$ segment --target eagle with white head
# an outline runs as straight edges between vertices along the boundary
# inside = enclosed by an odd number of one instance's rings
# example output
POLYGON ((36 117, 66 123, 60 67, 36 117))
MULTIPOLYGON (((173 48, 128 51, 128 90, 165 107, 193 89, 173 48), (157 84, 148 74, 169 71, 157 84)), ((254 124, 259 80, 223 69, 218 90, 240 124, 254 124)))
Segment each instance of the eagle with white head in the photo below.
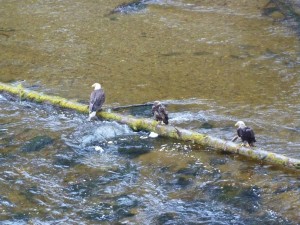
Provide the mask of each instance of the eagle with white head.
POLYGON ((91 86, 95 88, 94 89, 90 96, 89 109, 89 116, 88 121, 91 121, 95 116, 96 118, 96 113, 101 110, 101 108, 105 101, 105 93, 103 89, 102 89, 100 84, 99 83, 95 83, 91 86))
POLYGON ((242 121, 239 121, 234 125, 238 127, 237 130, 237 136, 236 136, 231 140, 233 141, 237 140, 240 137, 244 145, 244 142, 247 142, 249 146, 254 147, 254 142, 256 142, 254 131, 249 127, 245 125, 246 124, 242 121))

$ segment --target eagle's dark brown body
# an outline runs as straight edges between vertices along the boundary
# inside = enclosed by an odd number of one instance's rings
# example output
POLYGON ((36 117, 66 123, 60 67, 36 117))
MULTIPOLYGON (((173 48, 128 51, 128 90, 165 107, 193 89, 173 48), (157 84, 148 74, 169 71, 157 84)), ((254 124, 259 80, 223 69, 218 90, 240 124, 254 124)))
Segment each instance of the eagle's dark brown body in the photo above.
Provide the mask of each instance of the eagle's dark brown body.
POLYGON ((237 131, 237 135, 241 138, 242 142, 246 142, 245 141, 250 145, 248 146, 254 146, 254 142, 256 142, 254 131, 249 127, 245 126, 247 127, 238 128, 237 131))
POLYGON ((156 121, 162 122, 166 124, 168 124, 168 119, 169 121, 168 114, 168 113, 164 105, 163 106, 160 102, 156 101, 152 107, 152 113, 154 116, 156 121))
POLYGON ((91 112, 96 112, 100 110, 105 101, 105 94, 103 89, 97 89, 99 90, 95 90, 91 93, 90 97, 89 110, 91 112))

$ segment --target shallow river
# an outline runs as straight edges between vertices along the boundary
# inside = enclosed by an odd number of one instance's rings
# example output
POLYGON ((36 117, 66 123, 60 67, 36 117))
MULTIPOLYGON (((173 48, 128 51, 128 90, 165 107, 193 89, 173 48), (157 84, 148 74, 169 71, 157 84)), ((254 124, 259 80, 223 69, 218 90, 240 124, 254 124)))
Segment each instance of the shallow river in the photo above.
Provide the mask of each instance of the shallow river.
MULTIPOLYGON (((0 0, 0 81, 22 85, 30 89, 87 103, 93 82, 101 83, 107 95, 105 109, 122 106, 149 103, 159 99, 168 106, 170 124, 229 140, 235 135, 234 123, 241 119, 255 130, 258 148, 300 159, 300 62, 297 18, 286 18, 270 1, 260 0, 247 1, 179 0, 154 0, 116 8, 123 0, 106 1, 100 0, 75 1, 31 0, 0 0)), ((153 139, 143 132, 134 132, 124 125, 106 121, 86 122, 87 116, 51 106, 22 101, 2 93, 0 99, 0 224, 300 224, 300 178, 298 173, 247 159, 239 156, 216 152, 212 149, 160 137, 153 139)), ((118 112, 143 117, 151 117, 150 106, 120 108, 118 112)))

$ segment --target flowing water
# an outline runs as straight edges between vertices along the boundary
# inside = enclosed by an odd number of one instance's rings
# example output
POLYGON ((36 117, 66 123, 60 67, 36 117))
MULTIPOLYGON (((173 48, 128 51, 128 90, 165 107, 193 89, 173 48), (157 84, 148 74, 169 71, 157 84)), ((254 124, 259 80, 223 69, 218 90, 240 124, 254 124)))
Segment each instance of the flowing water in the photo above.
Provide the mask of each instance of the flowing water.
MULTIPOLYGON (((0 82, 20 84, 30 89, 87 103, 93 82, 101 82, 107 96, 105 108, 147 103, 160 100, 167 105, 171 124, 228 140, 235 135, 234 123, 238 120, 243 120, 255 130, 258 148, 300 159, 300 67, 298 17, 285 12, 275 1, 257 0, 250 1, 178 0, 154 0, 123 4, 123 0, 106 1, 102 0, 73 1, 34 0, 0 0, 0 82)), ((0 224, 300 224, 300 179, 298 173, 255 161, 250 161, 244 157, 222 153, 188 143, 159 137, 154 139, 144 132, 134 132, 126 126, 106 121, 86 122, 87 116, 72 111, 59 109, 54 106, 23 101, 3 93, 0 97, 0 224)), ((120 108, 118 112, 143 117, 150 117, 150 105, 120 108)))

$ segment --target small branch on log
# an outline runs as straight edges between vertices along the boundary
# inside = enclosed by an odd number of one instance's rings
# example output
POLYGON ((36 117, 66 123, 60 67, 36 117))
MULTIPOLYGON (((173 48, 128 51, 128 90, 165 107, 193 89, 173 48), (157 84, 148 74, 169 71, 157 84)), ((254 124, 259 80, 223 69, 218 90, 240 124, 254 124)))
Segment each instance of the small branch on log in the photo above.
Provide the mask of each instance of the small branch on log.
POLYGON ((134 104, 130 105, 120 106, 111 107, 111 110, 118 111, 116 110, 126 109, 138 107, 148 106, 152 106, 154 104, 152 103, 146 103, 142 104, 134 104))

